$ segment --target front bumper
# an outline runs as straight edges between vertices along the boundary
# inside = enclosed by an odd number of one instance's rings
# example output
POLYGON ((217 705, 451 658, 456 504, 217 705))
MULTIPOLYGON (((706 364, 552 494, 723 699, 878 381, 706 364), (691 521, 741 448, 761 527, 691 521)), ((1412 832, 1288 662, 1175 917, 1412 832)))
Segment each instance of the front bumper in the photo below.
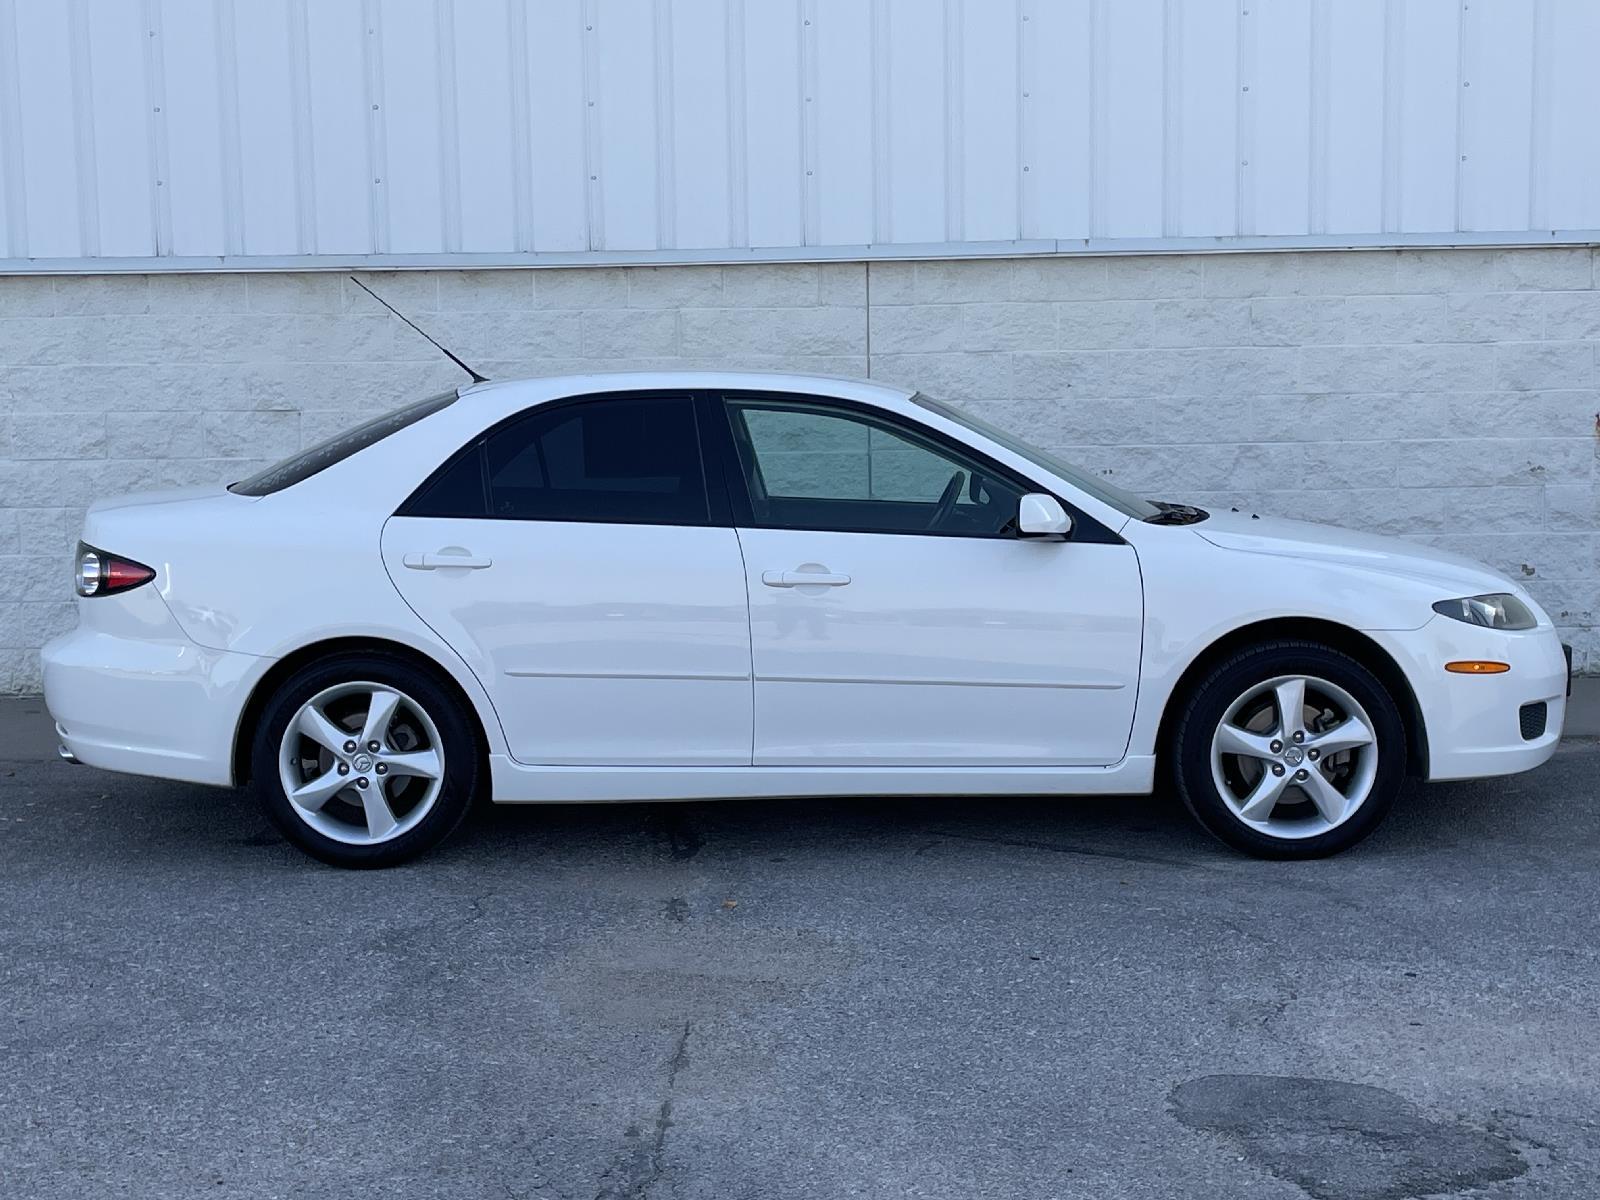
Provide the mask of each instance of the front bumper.
POLYGON ((57 726, 62 757, 103 769, 215 785, 231 785, 233 738, 250 688, 271 660, 198 646, 182 633, 155 588, 142 588, 124 595, 80 600, 80 627, 49 642, 41 651, 46 705, 57 726))
POLYGON ((1395 657, 1411 683, 1425 725, 1428 780, 1456 780, 1512 774, 1534 768, 1550 758, 1559 742, 1564 722, 1569 675, 1568 659, 1555 629, 1545 626, 1522 632, 1494 631, 1438 616, 1418 630, 1377 635, 1395 657), (1445 662, 1475 659, 1507 662, 1511 669, 1499 675, 1461 675, 1444 671, 1445 662), (1547 707, 1543 733, 1525 740, 1519 715, 1523 705, 1542 703, 1547 707))

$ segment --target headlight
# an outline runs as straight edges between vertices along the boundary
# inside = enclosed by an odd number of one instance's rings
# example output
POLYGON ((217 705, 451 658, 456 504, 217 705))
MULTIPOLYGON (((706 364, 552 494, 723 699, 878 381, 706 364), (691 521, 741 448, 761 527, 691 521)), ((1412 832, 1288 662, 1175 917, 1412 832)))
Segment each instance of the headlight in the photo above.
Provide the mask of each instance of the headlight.
POLYGON ((1439 601, 1431 607, 1441 615, 1467 623, 1500 630, 1524 630, 1536 627, 1538 621, 1531 609, 1513 594, 1499 593, 1439 601))

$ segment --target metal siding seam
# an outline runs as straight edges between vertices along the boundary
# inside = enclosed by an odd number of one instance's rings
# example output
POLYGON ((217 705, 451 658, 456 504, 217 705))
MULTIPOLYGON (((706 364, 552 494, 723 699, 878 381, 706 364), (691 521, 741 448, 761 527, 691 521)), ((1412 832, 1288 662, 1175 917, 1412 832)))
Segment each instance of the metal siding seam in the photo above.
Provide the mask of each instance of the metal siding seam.
POLYGON ((1237 51, 1238 69, 1235 94, 1236 106, 1236 235, 1249 236, 1255 233, 1255 190, 1250 172, 1255 140, 1255 103, 1250 88, 1254 82, 1257 52, 1256 23, 1251 21, 1250 0, 1240 0, 1237 19, 1237 51))
POLYGON ((964 112, 963 48, 962 43, 963 0, 943 0, 944 58, 944 136, 945 230, 947 241, 958 242, 963 240, 964 225, 964 112))
POLYGON ((728 115, 728 146, 729 236, 730 246, 736 248, 748 247, 748 166, 744 5, 744 0, 727 0, 725 31, 726 82, 728 115))
POLYGON ((821 242, 820 221, 820 195, 818 177, 820 150, 817 110, 818 106, 819 72, 817 41, 817 0, 801 0, 801 106, 803 217, 803 245, 813 245, 821 242))
POLYGON ((1402 223, 1403 209, 1403 161, 1402 157, 1404 94, 1404 0, 1385 0, 1384 15, 1383 152, 1381 181, 1382 195, 1381 222, 1383 232, 1398 232, 1402 223))
POLYGON ((672 0, 654 0, 653 19, 656 121, 656 241, 658 249, 672 249, 677 247, 675 129, 675 90, 672 32, 672 0))
POLYGON ((1312 0, 1310 31, 1309 79, 1310 97, 1309 111, 1308 196, 1308 234, 1326 233, 1327 222, 1329 163, 1329 128, 1331 121, 1330 75, 1331 71, 1330 0, 1312 0))
POLYGON ((170 196, 170 160, 165 108, 165 71, 160 0, 144 0, 143 12, 146 32, 144 57, 149 150, 152 167, 151 178, 156 258, 174 253, 173 217, 170 196))
POLYGON ((893 238, 892 202, 893 196, 892 162, 891 79, 890 41, 892 28, 889 0, 871 0, 872 38, 872 101, 873 239, 876 244, 890 243, 893 238))
POLYGON ((98 177, 96 159, 96 131, 94 116, 92 61, 85 0, 69 0, 70 58, 73 89, 73 111, 80 249, 85 257, 98 257, 100 253, 98 177))
POLYGON ((1018 156, 1017 206, 1016 217, 1018 239, 1027 237, 1036 224, 1036 198, 1031 170, 1031 149, 1035 136, 1031 97, 1035 67, 1035 47, 1031 36, 1033 25, 1029 0, 1019 0, 1016 16, 1017 68, 1016 131, 1018 156))
POLYGON ((516 251, 531 252, 535 246, 534 228, 532 140, 527 18, 527 0, 508 0, 508 51, 512 106, 511 143, 514 195, 514 241, 516 251))
POLYGON ((1090 151, 1089 206, 1091 238, 1104 236, 1109 209, 1109 171, 1107 165, 1110 152, 1110 96, 1108 0, 1090 0, 1090 151))
POLYGON ((1182 221, 1181 186, 1182 139, 1182 54, 1183 32, 1182 14, 1183 0, 1165 0, 1163 20, 1163 236, 1181 236, 1182 221))
POLYGON ((586 195, 587 244, 590 250, 603 250, 605 243, 603 194, 599 177, 602 154, 602 134, 599 108, 600 92, 598 0, 584 0, 582 11, 584 34, 582 45, 582 70, 584 111, 584 160, 586 195))
POLYGON ((369 186, 369 222, 374 253, 388 253, 390 236, 386 186, 386 166, 387 156, 381 18, 380 0, 362 0, 363 32, 363 58, 366 111, 366 146, 369 186))
POLYGON ((436 64, 439 124, 441 207, 441 239, 444 252, 460 251, 462 241, 461 184, 457 80, 455 42, 454 0, 434 0, 436 39, 436 64))
POLYGON ((221 193, 225 253, 244 254, 242 161, 241 157, 242 133, 240 125, 236 30, 234 0, 217 0, 214 32, 218 66, 218 134, 220 146, 221 193))
POLYGON ((1467 160, 1467 120, 1464 93, 1470 82, 1468 71, 1468 56, 1476 42, 1467 14, 1472 10, 1470 4, 1456 4, 1456 16, 1458 25, 1457 52, 1457 74, 1455 92, 1455 106, 1454 205, 1454 230, 1461 231, 1464 227, 1464 218, 1468 210, 1465 193, 1466 183, 1463 165, 1467 160))
POLYGON ((18 80, 18 45, 14 0, 0 0, 0 160, 6 197, 7 253, 14 259, 25 259, 28 253, 28 222, 23 170, 20 88, 18 80))
POLYGON ((291 0, 288 6, 289 46, 291 73, 292 130, 294 143, 297 243, 302 252, 316 253, 318 244, 315 183, 315 161, 312 137, 313 121, 310 84, 309 23, 308 0, 291 0))
POLYGON ((1550 58, 1554 38, 1551 0, 1534 0, 1533 25, 1533 49, 1531 67, 1530 89, 1529 206, 1528 229, 1549 228, 1548 175, 1550 130, 1552 118, 1551 107, 1551 90, 1546 82, 1552 69, 1550 58))

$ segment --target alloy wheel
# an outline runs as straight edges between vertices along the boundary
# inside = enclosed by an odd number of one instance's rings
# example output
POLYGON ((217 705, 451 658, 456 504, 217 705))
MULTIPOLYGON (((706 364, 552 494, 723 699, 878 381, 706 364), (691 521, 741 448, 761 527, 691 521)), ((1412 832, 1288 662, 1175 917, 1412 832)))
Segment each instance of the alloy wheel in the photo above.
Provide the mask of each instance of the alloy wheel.
POLYGON ((1349 692, 1326 680, 1307 675, 1283 675, 1252 686, 1230 706, 1211 738, 1212 778, 1224 803, 1240 823, 1274 838, 1297 839, 1320 836, 1350 820, 1372 794, 1379 751, 1373 720, 1349 692))
POLYGON ((445 780, 442 740, 432 719, 417 701, 390 685, 352 681, 323 689, 301 705, 284 731, 279 752, 279 778, 294 815, 320 834, 347 845, 371 845, 389 841, 414 828, 437 803, 445 780))

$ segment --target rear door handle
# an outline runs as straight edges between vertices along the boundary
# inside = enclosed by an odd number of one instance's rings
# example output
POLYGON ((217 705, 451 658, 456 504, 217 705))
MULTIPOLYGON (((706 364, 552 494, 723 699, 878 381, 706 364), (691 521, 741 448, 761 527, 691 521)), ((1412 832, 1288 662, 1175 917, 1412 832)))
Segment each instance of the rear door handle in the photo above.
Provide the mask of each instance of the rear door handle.
POLYGON ((851 583, 851 577, 847 574, 823 572, 797 571, 765 571, 762 576, 763 584, 770 587, 789 588, 800 586, 843 586, 851 583))
POLYGON ((416 570, 459 569, 484 569, 492 566, 492 559, 485 557, 478 557, 464 552, 460 553, 436 552, 438 553, 409 553, 404 555, 402 560, 405 567, 416 570))

